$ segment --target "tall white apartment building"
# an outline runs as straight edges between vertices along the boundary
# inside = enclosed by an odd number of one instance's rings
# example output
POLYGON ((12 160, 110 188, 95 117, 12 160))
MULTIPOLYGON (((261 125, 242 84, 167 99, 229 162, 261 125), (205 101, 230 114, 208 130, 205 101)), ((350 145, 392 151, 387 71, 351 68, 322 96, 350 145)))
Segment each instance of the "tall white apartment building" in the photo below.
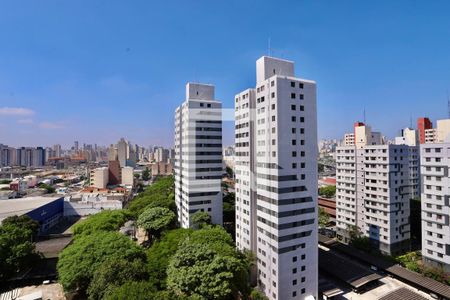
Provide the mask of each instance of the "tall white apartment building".
POLYGON ((257 257, 257 280, 259 288, 271 299, 309 299, 318 295, 317 206, 317 130, 316 82, 295 77, 293 62, 265 56, 256 61, 256 87, 242 92, 235 96, 235 114, 236 242, 239 249, 251 250, 257 257))
POLYGON ((337 236, 345 242, 349 242, 351 233, 357 231, 361 234, 370 238, 375 247, 385 254, 397 254, 410 249, 410 226, 409 222, 410 210, 410 199, 414 198, 419 196, 419 159, 418 148, 414 146, 389 144, 382 144, 381 135, 376 134, 376 140, 360 137, 359 134, 373 136, 370 130, 363 131, 365 125, 358 125, 356 137, 357 141, 356 146, 348 146, 338 147, 336 159, 337 164, 336 175, 337 187, 336 194, 337 236), (366 140, 367 145, 361 141, 366 140))
POLYGON ((178 215, 178 221, 183 228, 190 228, 191 224, 191 215, 198 211, 204 211, 209 213, 214 224, 222 224, 222 203, 221 180, 223 172, 222 149, 222 103, 214 99, 214 85, 194 83, 187 83, 186 88, 186 100, 175 110, 175 162, 174 166, 175 184, 175 198, 178 215))
POLYGON ((430 265, 444 268, 446 272, 450 272, 450 227, 449 223, 450 215, 450 178, 449 174, 450 162, 450 143, 435 143, 433 144, 422 144, 420 149, 422 188, 421 202, 422 220, 422 254, 424 262, 430 265))

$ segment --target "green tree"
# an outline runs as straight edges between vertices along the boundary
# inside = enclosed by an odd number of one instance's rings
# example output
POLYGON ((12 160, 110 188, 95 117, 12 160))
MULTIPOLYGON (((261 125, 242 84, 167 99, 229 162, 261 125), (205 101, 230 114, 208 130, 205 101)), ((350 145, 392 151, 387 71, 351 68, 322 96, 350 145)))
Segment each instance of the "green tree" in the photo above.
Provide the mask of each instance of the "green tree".
POLYGON ((37 233, 39 224, 27 216, 14 216, 4 219, 0 228, 0 283, 24 270, 32 266, 37 260, 39 258, 35 251, 35 246, 32 240, 37 233))
POLYGON ((145 210, 139 217, 137 221, 137 225, 141 227, 146 231, 149 238, 153 237, 158 238, 163 230, 167 229, 174 221, 176 216, 172 211, 166 208, 162 207, 150 207, 145 210))
POLYGON ((244 296, 248 295, 248 274, 249 264, 244 255, 236 251, 231 236, 222 228, 217 226, 213 226, 194 231, 188 238, 187 237, 179 247, 169 264, 167 271, 167 285, 169 290, 180 296, 189 296, 198 295, 207 299, 228 299, 237 296, 240 291, 244 296))
POLYGON ((55 188, 52 186, 44 183, 40 183, 39 182, 38 187, 41 188, 45 189, 47 194, 50 194, 55 192, 55 188))
POLYGON ((186 297, 179 297, 168 291, 159 291, 155 290, 151 283, 144 281, 129 281, 122 285, 111 289, 106 293, 104 299, 107 300, 125 300, 129 299, 138 300, 199 300, 204 300, 204 298, 186 297))
POLYGON ((268 300, 268 298, 260 291, 256 289, 254 289, 251 291, 250 298, 252 300, 268 300))
POLYGON ((89 299, 103 299, 104 294, 110 289, 121 285, 128 281, 139 281, 148 279, 148 273, 146 267, 140 259, 131 261, 121 259, 107 260, 102 263, 99 268, 94 274, 94 275, 87 291, 89 299))
POLYGON ((88 218, 73 226, 73 232, 75 235, 86 234, 90 234, 97 231, 117 231, 130 217, 130 213, 126 210, 106 210, 99 213, 89 216, 88 218))
POLYGON ((147 166, 145 170, 144 170, 142 174, 142 178, 144 181, 148 181, 150 178, 150 172, 147 166))
POLYGON ((331 198, 335 196, 336 192, 336 186, 327 186, 319 188, 319 195, 322 196, 329 198, 331 198))
POLYGON ((88 235, 84 234, 76 237, 71 245, 66 248, 60 253, 57 266, 59 281, 66 292, 76 292, 81 294, 85 293, 95 273, 105 260, 117 260, 122 259, 130 261, 139 260, 144 264, 146 259, 145 253, 142 248, 137 245, 128 238, 117 232, 96 231, 88 235))
POLYGON ((156 287, 160 290, 166 289, 166 279, 167 275, 166 271, 170 260, 177 250, 181 242, 183 242, 186 238, 186 237, 190 236, 193 230, 191 229, 181 229, 177 229, 168 231, 162 235, 161 239, 153 244, 147 251, 147 255, 148 269, 150 276, 155 283, 156 287))
POLYGON ((318 219, 319 227, 323 228, 327 226, 330 221, 330 217, 328 213, 325 212, 324 208, 320 207, 319 208, 318 219))
POLYGON ((174 185, 174 181, 173 176, 169 176, 165 177, 158 177, 156 181, 152 185, 148 186, 145 190, 132 200, 128 207, 133 216, 136 218, 148 207, 165 207, 175 212, 176 212, 176 207, 174 199, 173 193, 174 185))
POLYGON ((229 178, 233 178, 233 173, 234 173, 232 168, 228 166, 226 166, 226 172, 229 178))
POLYGON ((193 214, 191 218, 192 218, 191 221, 193 228, 197 229, 211 224, 211 216, 206 212, 201 211, 197 211, 197 212, 193 214))

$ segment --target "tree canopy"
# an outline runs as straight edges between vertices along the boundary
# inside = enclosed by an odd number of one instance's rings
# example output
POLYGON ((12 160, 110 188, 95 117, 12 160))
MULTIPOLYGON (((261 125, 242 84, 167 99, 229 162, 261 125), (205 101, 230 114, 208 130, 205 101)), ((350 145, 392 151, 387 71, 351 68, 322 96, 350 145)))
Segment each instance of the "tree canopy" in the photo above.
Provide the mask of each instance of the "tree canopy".
POLYGON ((77 224, 73 228, 73 232, 75 235, 86 234, 90 234, 97 231, 115 231, 119 229, 130 217, 130 213, 126 210, 106 210, 91 216, 77 224))
POLYGON ((168 228, 174 221, 176 217, 172 211, 167 208, 161 207, 150 207, 145 209, 139 217, 137 221, 138 226, 142 227, 146 231, 149 236, 159 237, 162 231, 168 228))
POLYGON ((150 276, 158 289, 166 289, 166 279, 167 275, 166 270, 172 257, 176 252, 181 242, 185 240, 185 238, 191 235, 193 231, 192 229, 184 229, 180 228, 166 232, 159 241, 155 242, 147 251, 147 255, 148 269, 150 276))
POLYGON ((66 292, 78 292, 85 293, 95 273, 105 261, 122 259, 130 261, 141 260, 144 265, 146 258, 143 248, 137 245, 132 241, 120 233, 116 232, 97 231, 89 234, 84 234, 74 239, 73 243, 63 250, 60 254, 57 266, 59 277, 59 281, 66 292))
POLYGON ((176 212, 176 206, 174 200, 173 190, 174 180, 172 175, 167 177, 161 177, 157 178, 153 184, 149 186, 141 193, 137 197, 133 199, 128 208, 136 219, 147 207, 164 207, 176 212))
POLYGON ((322 228, 327 226, 330 221, 330 217, 328 213, 325 212, 324 208, 320 207, 319 206, 318 220, 319 226, 322 228))
POLYGON ((335 186, 329 185, 331 186, 326 186, 319 188, 319 195, 324 197, 331 198, 335 196, 336 192, 336 186, 335 186))
POLYGON ((0 282, 5 280, 32 266, 38 257, 35 251, 35 246, 32 240, 37 233, 39 227, 38 223, 24 214, 22 217, 14 216, 4 219, 0 228, 0 282))
POLYGON ((150 178, 150 172, 148 168, 146 166, 146 168, 143 172, 142 174, 142 178, 144 181, 148 181, 150 178))
POLYGON ((196 228, 201 228, 207 225, 210 225, 211 223, 211 216, 206 212, 200 211, 198 211, 192 215, 191 218, 191 222, 193 227, 196 228))
POLYGON ((146 266, 141 260, 136 260, 130 261, 122 259, 108 259, 101 264, 97 271, 96 269, 87 291, 89 299, 103 299, 104 295, 107 291, 123 284, 129 281, 139 281, 148 279, 148 274, 146 266))
POLYGON ((248 266, 244 256, 240 254, 235 250, 231 236, 221 227, 208 227, 203 229, 194 231, 191 235, 182 242, 169 264, 167 271, 167 283, 168 289, 178 295, 187 296, 198 295, 207 299, 228 299, 233 296, 237 296, 238 291, 247 292, 248 273, 247 272, 248 266))

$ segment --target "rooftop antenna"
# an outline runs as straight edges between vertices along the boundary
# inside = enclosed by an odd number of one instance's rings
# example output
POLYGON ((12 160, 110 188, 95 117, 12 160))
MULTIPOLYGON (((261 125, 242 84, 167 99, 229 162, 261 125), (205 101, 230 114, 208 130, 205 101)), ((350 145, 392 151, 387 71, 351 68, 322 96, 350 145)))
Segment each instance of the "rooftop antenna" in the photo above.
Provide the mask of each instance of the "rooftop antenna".
POLYGON ((448 112, 448 116, 450 119, 450 99, 448 89, 447 90, 447 98, 448 112))

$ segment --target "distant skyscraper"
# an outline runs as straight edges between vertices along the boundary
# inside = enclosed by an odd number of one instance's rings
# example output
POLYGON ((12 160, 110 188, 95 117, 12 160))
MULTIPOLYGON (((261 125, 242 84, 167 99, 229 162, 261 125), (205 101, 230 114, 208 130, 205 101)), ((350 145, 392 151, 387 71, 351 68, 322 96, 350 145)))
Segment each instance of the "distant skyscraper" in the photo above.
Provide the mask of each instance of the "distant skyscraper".
POLYGON ((191 227, 191 215, 198 211, 204 211, 210 213, 213 224, 222 224, 222 203, 221 180, 223 171, 222 160, 222 134, 221 103, 214 99, 214 85, 187 83, 186 88, 186 100, 175 110, 175 165, 174 169, 175 179, 175 199, 177 207, 178 220, 183 228, 191 227))
POLYGON ((77 151, 79 150, 79 143, 80 142, 76 141, 74 143, 74 150, 77 151))
POLYGON ((120 167, 124 167, 127 166, 127 161, 129 153, 129 149, 128 148, 129 146, 127 140, 126 142, 124 138, 121 138, 117 144, 117 154, 120 165, 120 167))
POLYGON ((294 77, 294 62, 268 57, 261 57, 256 64, 257 74, 256 87, 242 92, 235 96, 235 156, 236 198, 236 241, 238 248, 251 250, 257 256, 258 282, 259 286, 270 299, 304 299, 318 296, 317 177, 317 127, 316 82, 294 77))

